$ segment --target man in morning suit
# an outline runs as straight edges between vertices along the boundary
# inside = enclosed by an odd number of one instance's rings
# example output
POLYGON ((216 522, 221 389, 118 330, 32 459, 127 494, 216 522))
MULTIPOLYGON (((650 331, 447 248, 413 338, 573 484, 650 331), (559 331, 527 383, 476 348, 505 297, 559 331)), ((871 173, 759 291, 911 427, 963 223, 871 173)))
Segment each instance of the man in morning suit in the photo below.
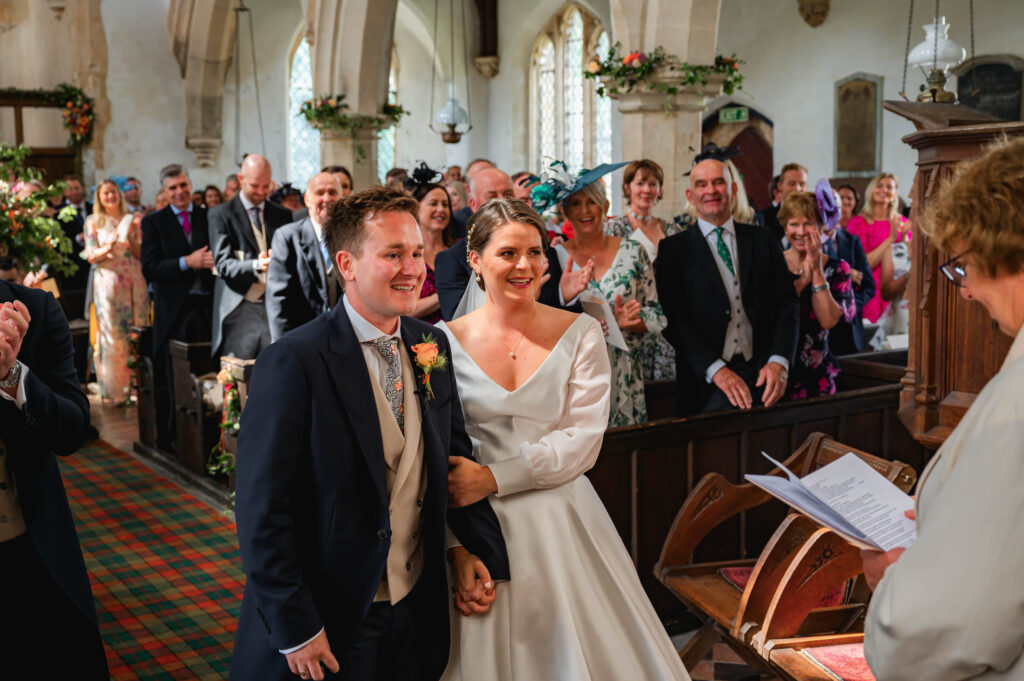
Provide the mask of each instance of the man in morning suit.
POLYGON ((287 332, 302 325, 334 307, 340 297, 342 288, 323 239, 323 225, 327 218, 329 209, 341 196, 341 187, 335 175, 322 171, 309 181, 304 196, 309 216, 282 227, 275 232, 271 247, 272 256, 267 278, 266 307, 272 342, 276 341, 287 332))
POLYGON ((89 403, 78 382, 73 359, 71 332, 63 312, 51 294, 0 280, 0 500, 0 582, 3 586, 3 614, 0 618, 0 646, 4 678, 109 679, 90 584, 56 457, 71 455, 85 443, 89 426, 89 403))
POLYGON ((777 239, 781 242, 785 234, 783 226, 779 223, 778 212, 782 202, 787 195, 795 191, 807 191, 808 175, 806 168, 797 163, 786 163, 780 172, 778 185, 779 193, 779 203, 775 203, 758 213, 760 217, 760 223, 767 227, 777 239))
POLYGON ((769 407, 785 394, 789 365, 795 353, 799 327, 799 303, 778 241, 771 232, 759 226, 734 223, 730 213, 731 199, 737 188, 723 162, 709 159, 698 163, 691 172, 687 198, 697 211, 697 225, 661 241, 655 271, 658 294, 669 323, 663 333, 677 352, 677 394, 679 415, 751 407, 758 388, 764 388, 760 400, 769 407))
POLYGON ((145 217, 142 222, 141 262, 144 275, 153 293, 154 305, 152 345, 153 349, 155 394, 157 413, 157 445, 162 449, 171 451, 175 433, 175 424, 172 370, 169 341, 173 339, 188 342, 210 342, 211 332, 213 276, 213 257, 210 247, 206 209, 195 207, 191 200, 191 183, 186 171, 181 165, 171 164, 160 170, 160 182, 170 199, 168 206, 145 217))
MULTIPOLYGON (((461 237, 454 245, 435 255, 435 281, 443 318, 451 321, 473 274, 467 259, 466 239, 461 237)), ((502 171, 494 168, 486 168, 476 172, 470 186, 469 217, 490 200, 498 197, 515 198, 511 177, 502 171)), ((544 304, 578 312, 582 310, 578 303, 567 306, 566 302, 573 303, 574 297, 565 298, 559 290, 563 273, 554 249, 549 248, 546 254, 548 265, 547 273, 549 277, 542 286, 538 300, 544 304)))
POLYGON ((497 519, 487 501, 448 511, 447 477, 449 456, 472 456, 453 370, 431 372, 429 395, 413 348, 432 337, 437 351, 450 359, 449 342, 434 327, 411 316, 425 277, 422 236, 416 221, 418 203, 399 190, 378 186, 335 202, 324 227, 332 260, 346 283, 343 303, 271 344, 257 360, 241 423, 236 492, 236 517, 243 567, 248 577, 240 615, 230 678, 234 681, 323 679, 322 666, 344 680, 392 679, 434 681, 445 669, 449 648, 448 592, 445 571, 446 523, 462 545, 450 549, 460 582, 455 604, 466 612, 484 612, 493 598, 493 579, 509 579, 507 554, 497 519))
POLYGON ((215 207, 209 213, 209 236, 217 273, 213 302, 212 356, 229 355, 245 359, 255 358, 270 342, 270 334, 264 302, 267 270, 271 260, 270 247, 275 229, 293 221, 291 211, 267 200, 271 185, 271 165, 263 156, 252 154, 245 157, 239 174, 240 192, 232 199, 215 207))

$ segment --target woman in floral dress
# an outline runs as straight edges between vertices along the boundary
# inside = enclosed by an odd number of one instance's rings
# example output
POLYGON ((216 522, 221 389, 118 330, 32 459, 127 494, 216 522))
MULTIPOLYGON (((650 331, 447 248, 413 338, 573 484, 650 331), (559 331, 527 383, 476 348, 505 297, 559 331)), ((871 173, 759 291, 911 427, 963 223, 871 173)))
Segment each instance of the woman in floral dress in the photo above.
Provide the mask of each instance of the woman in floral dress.
POLYGON ((574 237, 556 248, 564 273, 584 262, 583 268, 592 270, 587 290, 604 298, 614 311, 615 318, 629 347, 628 352, 608 344, 607 349, 612 369, 612 393, 609 427, 615 427, 647 422, 642 356, 644 338, 651 334, 660 334, 667 322, 657 298, 651 261, 644 246, 637 240, 612 236, 606 233, 605 220, 608 204, 603 183, 594 181, 577 190, 562 201, 563 212, 574 228, 574 237))
POLYGON ((796 360, 790 371, 788 399, 799 399, 835 393, 839 365, 829 346, 829 331, 841 318, 850 323, 857 312, 851 280, 851 267, 846 261, 823 254, 821 242, 823 220, 815 195, 805 192, 793 192, 785 198, 777 216, 792 247, 785 252, 786 263, 793 275, 795 288, 801 303, 800 334, 796 360))
MULTIPOLYGON (((605 229, 607 234, 636 241, 644 247, 651 263, 655 261, 660 240, 684 230, 680 225, 655 217, 652 212, 662 194, 663 170, 655 161, 645 159, 629 163, 623 172, 622 194, 627 204, 626 214, 609 220, 605 229)), ((643 374, 646 381, 675 380, 676 365, 675 351, 660 332, 648 332, 639 343, 643 374)))
POLYGON ((128 335, 131 325, 142 325, 148 322, 148 297, 140 263, 141 236, 140 227, 141 217, 128 212, 123 196, 117 184, 109 179, 101 182, 95 190, 93 211, 84 224, 85 247, 82 256, 95 266, 92 284, 98 331, 94 353, 94 364, 101 395, 104 401, 128 403, 131 390, 128 335))

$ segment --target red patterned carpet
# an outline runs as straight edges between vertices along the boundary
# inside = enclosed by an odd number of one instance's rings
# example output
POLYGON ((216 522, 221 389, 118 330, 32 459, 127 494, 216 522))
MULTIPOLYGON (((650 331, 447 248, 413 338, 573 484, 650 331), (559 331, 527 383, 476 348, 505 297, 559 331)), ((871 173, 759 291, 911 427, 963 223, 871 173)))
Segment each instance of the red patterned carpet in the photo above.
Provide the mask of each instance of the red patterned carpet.
POLYGON ((112 679, 226 679, 244 581, 233 522, 127 454, 98 439, 60 463, 90 576, 112 679))

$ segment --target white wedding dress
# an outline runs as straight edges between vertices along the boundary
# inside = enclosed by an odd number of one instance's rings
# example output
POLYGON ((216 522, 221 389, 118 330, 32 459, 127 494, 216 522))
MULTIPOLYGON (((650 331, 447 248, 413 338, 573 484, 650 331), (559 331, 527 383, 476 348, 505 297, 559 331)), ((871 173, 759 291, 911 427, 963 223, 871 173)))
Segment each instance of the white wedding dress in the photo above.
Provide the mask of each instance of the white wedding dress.
POLYGON ((500 491, 489 499, 502 527, 510 562, 511 581, 497 584, 496 599, 486 616, 465 617, 452 610, 452 650, 444 681, 601 681, 689 679, 681 661, 640 584, 636 570, 611 520, 585 473, 596 461, 607 424, 609 408, 610 372, 603 333, 595 319, 582 314, 573 322, 535 373, 515 391, 509 392, 490 379, 462 347, 444 323, 438 324, 450 338, 453 360, 468 431, 480 463, 490 466, 500 491))

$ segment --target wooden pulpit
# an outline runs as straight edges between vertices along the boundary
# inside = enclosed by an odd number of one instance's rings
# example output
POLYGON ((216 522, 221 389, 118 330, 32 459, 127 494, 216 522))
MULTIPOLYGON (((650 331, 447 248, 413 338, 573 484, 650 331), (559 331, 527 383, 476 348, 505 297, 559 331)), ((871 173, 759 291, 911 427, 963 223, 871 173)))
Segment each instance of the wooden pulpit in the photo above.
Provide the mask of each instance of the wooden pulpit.
POLYGON ((1024 122, 1001 122, 984 113, 959 105, 886 101, 886 109, 912 121, 918 130, 902 139, 918 152, 917 170, 912 189, 914 236, 911 247, 912 267, 907 295, 910 302, 910 340, 906 373, 903 377, 899 416, 911 435, 927 448, 938 448, 956 425, 989 379, 999 370, 1013 340, 997 329, 982 305, 962 299, 959 290, 940 273, 939 267, 954 255, 934 248, 918 226, 930 202, 938 197, 952 177, 957 164, 980 156, 988 144, 1003 136, 1013 137, 1024 135, 1024 122))

